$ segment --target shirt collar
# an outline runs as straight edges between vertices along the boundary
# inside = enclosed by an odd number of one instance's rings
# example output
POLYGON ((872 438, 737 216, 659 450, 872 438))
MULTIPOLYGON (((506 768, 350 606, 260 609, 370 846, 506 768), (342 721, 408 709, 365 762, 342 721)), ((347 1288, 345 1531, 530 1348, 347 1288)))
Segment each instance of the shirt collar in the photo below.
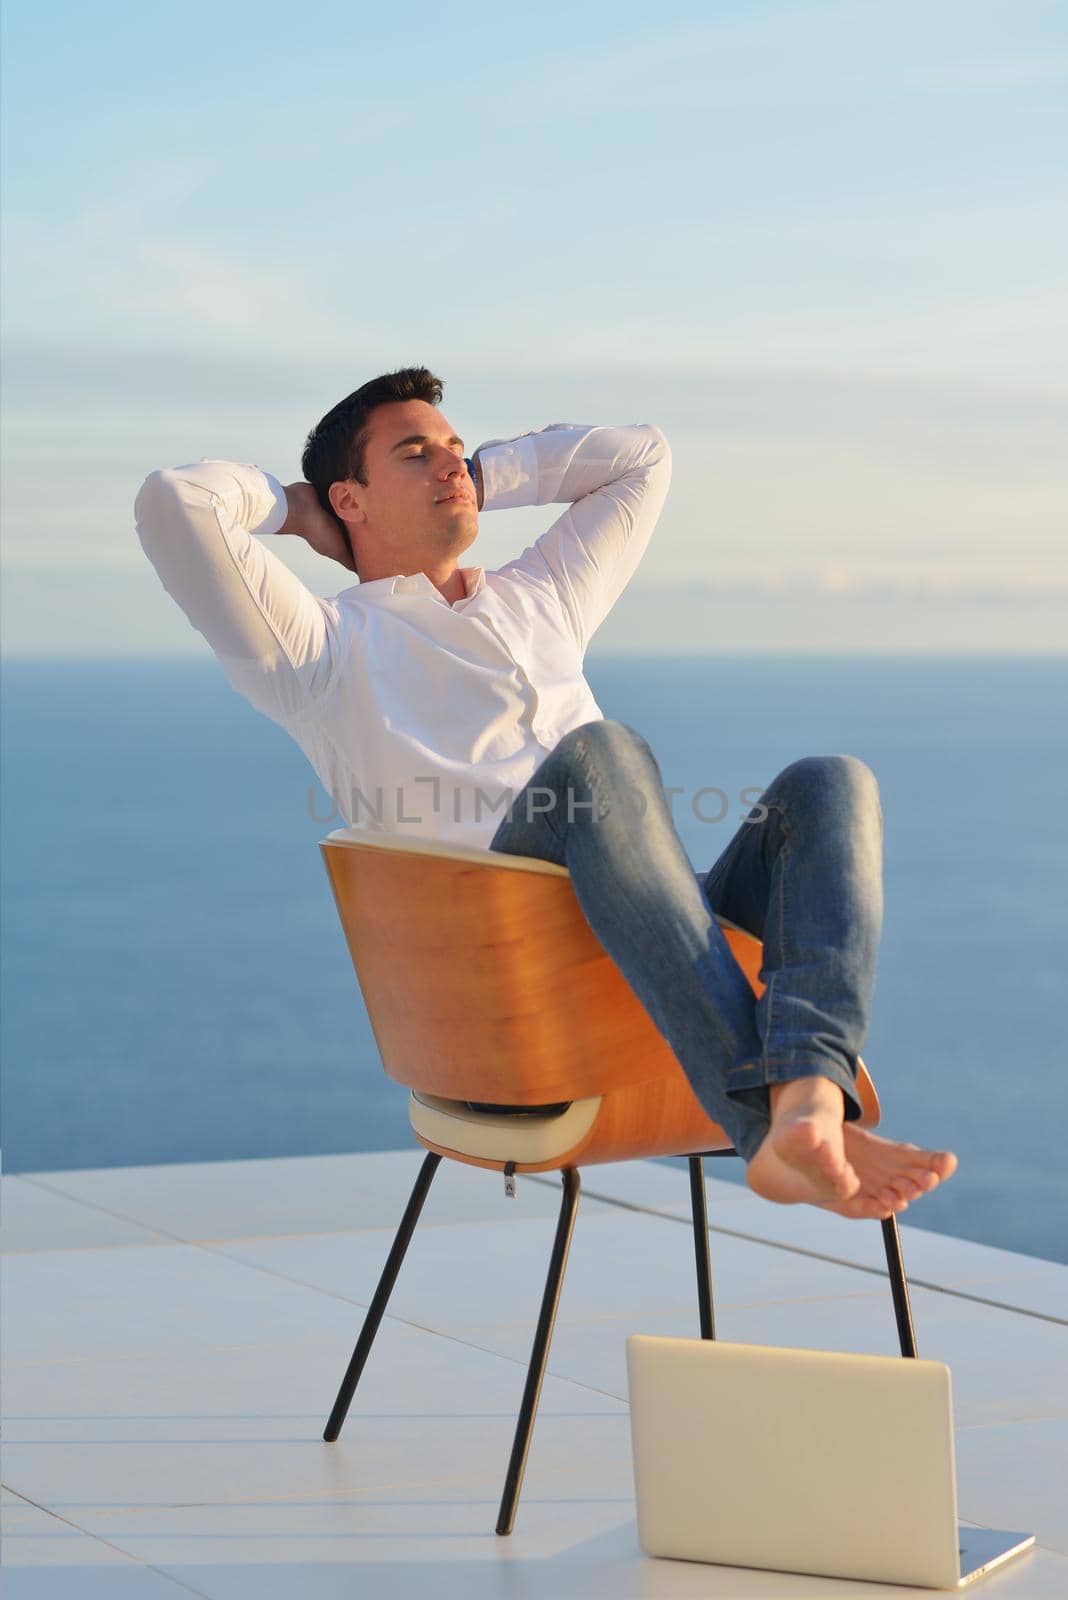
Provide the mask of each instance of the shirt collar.
MULTIPOLYGON (((420 572, 410 575, 396 575, 357 584, 357 591, 363 598, 384 598, 388 596, 411 594, 425 594, 448 607, 449 603, 425 573, 420 572)), ((474 598, 485 586, 484 569, 479 566, 458 569, 464 582, 466 599, 474 598)))

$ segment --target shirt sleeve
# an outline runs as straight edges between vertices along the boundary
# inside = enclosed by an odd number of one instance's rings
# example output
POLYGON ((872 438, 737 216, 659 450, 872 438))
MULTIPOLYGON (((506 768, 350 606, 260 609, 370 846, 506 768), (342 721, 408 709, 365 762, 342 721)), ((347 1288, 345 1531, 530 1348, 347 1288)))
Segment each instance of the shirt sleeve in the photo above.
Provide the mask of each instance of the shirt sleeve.
POLYGON ((483 476, 483 510, 564 502, 570 507, 522 555, 499 570, 505 577, 553 586, 582 653, 637 569, 665 501, 671 474, 670 446, 659 428, 646 424, 612 427, 554 423, 543 430, 481 445, 476 451, 483 476))
POLYGON ((140 543, 168 592, 216 653, 233 687, 262 712, 280 722, 291 721, 309 708, 330 680, 337 635, 336 605, 315 595, 256 535, 277 532, 287 517, 286 491, 278 479, 256 466, 206 458, 198 463, 155 471, 144 482, 135 500, 135 522, 140 543))

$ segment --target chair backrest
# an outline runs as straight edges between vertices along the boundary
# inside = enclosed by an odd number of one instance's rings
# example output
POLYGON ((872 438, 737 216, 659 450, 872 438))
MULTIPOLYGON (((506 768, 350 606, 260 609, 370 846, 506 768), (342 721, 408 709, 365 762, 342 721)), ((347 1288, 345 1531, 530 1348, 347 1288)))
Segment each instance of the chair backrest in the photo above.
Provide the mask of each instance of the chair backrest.
MULTIPOLYGON (((386 1074, 412 1088, 448 1098, 520 1105, 582 1099, 681 1071, 673 1052, 585 920, 566 869, 553 863, 429 839, 370 834, 367 830, 338 829, 319 844, 386 1074)), ((759 939, 717 917, 736 958, 759 996, 762 949, 759 939)))

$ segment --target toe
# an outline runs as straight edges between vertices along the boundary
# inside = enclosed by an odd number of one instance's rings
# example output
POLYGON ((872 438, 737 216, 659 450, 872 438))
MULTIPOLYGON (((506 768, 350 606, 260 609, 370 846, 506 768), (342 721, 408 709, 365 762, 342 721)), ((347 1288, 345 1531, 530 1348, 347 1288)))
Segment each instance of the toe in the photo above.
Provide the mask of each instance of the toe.
POLYGON ((952 1152, 942 1151, 926 1151, 921 1153, 923 1157, 923 1166, 941 1181, 952 1175, 957 1166, 957 1158, 952 1152))
POLYGON ((923 1183, 910 1175, 901 1175, 887 1182, 886 1188, 896 1193, 899 1197, 908 1202, 917 1198, 931 1185, 923 1183))

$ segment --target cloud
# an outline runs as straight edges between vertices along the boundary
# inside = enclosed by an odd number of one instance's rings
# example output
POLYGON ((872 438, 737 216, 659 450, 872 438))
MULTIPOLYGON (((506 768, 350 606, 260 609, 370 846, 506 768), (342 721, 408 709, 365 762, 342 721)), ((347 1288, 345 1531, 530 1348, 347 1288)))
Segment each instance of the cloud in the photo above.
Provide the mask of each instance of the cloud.
MULTIPOLYGON (((511 435, 570 414, 593 421, 655 421, 665 428, 675 447, 674 487, 642 570, 665 581, 693 572, 794 584, 800 573, 824 572, 828 592, 922 573, 944 590, 958 577, 994 592, 1003 579, 1046 587, 1066 573, 1063 538, 1065 408, 1050 396, 1021 388, 807 371, 681 370, 666 364, 604 370, 559 366, 535 372, 494 367, 469 356, 464 365, 445 365, 447 414, 470 440, 511 435)), ((5 562, 59 571, 91 549, 104 566, 140 561, 132 536, 131 506, 138 484, 154 466, 212 455, 261 463, 289 482, 299 476, 299 452, 308 428, 334 401, 376 370, 330 346, 304 358, 242 349, 21 341, 6 354, 5 562)), ((548 524, 545 507, 486 516, 476 559, 491 567, 509 558, 548 524)))
POLYGON ((779 565, 750 567, 728 573, 705 575, 681 583, 652 580, 645 585, 651 599, 659 603, 684 595, 704 594, 719 599, 755 599, 771 595, 787 603, 815 597, 847 608, 856 600, 895 603, 905 599, 1025 608, 1035 602, 1068 605, 1068 574, 1017 572, 1007 569, 975 575, 967 571, 905 561, 896 570, 870 571, 834 563, 790 571, 779 565))
POLYGON ((901 81, 907 87, 934 93, 968 95, 989 94, 1061 84, 1068 80, 1068 54, 1053 53, 1048 55, 1013 56, 942 63, 938 65, 914 68, 903 74, 901 81))
POLYGON ((767 584, 751 579, 673 583, 632 582, 594 639, 593 654, 751 653, 833 655, 1037 655, 1066 657, 1064 621, 1066 590, 1009 594, 990 590, 968 594, 963 584, 952 594, 904 582, 861 585, 847 591, 827 593, 815 575, 807 581, 767 584))
MULTIPOLYGON (((820 655, 895 654, 1065 655, 1065 585, 1030 594, 987 591, 940 593, 904 583, 860 584, 849 592, 828 593, 815 574, 775 584, 744 578, 663 583, 635 578, 595 638, 592 654, 771 653, 793 652, 820 655)), ((116 657, 197 656, 210 661, 210 649, 162 589, 146 562, 140 571, 83 568, 51 573, 12 571, 0 589, 4 657, 116 657)))
MULTIPOLYGON (((515 109, 565 103, 612 109, 625 106, 630 117, 658 110, 669 115, 697 111, 706 116, 739 109, 773 119, 804 110, 876 105, 900 98, 903 90, 932 95, 977 95, 1061 83, 1068 74, 1068 58, 1062 52, 1005 54, 1004 10, 1000 7, 979 8, 968 0, 838 0, 804 0, 793 5, 710 6, 698 21, 648 13, 644 28, 635 21, 604 39, 598 49, 550 57, 498 90, 489 104, 500 114, 515 115, 515 109), (971 56, 961 61, 961 38, 968 38, 971 56), (924 65, 914 65, 917 53, 925 57, 924 65)), ((1012 18, 1014 35, 1042 36, 1044 6, 1016 0, 1012 18)))
POLYGON ((17 305, 19 326, 30 329, 49 328, 54 336, 86 327, 123 345, 172 341, 205 348, 225 346, 255 350, 267 343, 273 351, 295 354, 321 344, 367 341, 368 325, 328 305, 319 286, 302 269, 248 250, 227 249, 193 235, 135 226, 133 209, 122 200, 73 217, 50 220, 22 213, 4 219, 9 305, 17 305))

